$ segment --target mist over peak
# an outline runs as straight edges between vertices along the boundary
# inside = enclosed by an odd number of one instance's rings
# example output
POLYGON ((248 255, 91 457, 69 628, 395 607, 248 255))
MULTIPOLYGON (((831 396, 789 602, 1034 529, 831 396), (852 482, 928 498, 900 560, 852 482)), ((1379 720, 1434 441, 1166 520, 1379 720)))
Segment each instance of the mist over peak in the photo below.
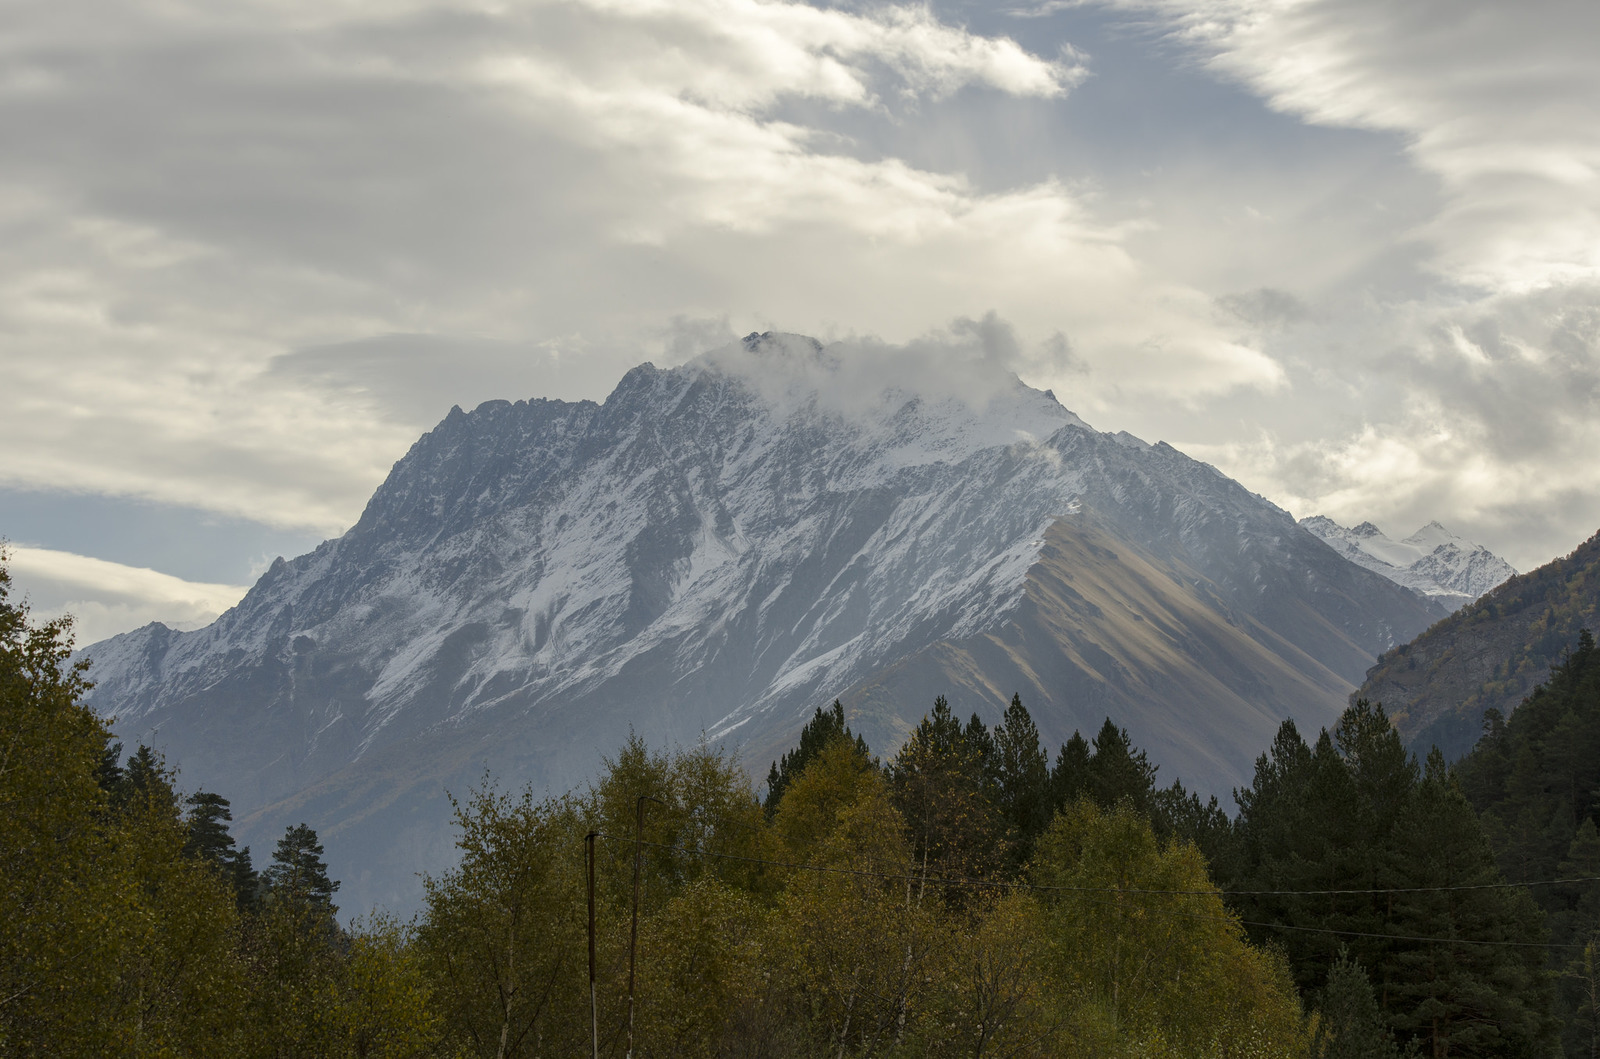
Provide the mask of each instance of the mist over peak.
POLYGON ((1016 370, 1030 363, 1010 327, 992 313, 980 320, 960 319, 944 330, 901 345, 870 337, 852 337, 825 343, 810 336, 772 331, 756 333, 701 354, 685 366, 693 370, 714 372, 739 379, 783 417, 805 410, 838 417, 859 427, 880 426, 903 414, 930 424, 943 421, 949 428, 982 426, 987 443, 1039 442, 1065 425, 1089 426, 1057 400, 1055 392, 1036 389, 1022 382, 1016 370))

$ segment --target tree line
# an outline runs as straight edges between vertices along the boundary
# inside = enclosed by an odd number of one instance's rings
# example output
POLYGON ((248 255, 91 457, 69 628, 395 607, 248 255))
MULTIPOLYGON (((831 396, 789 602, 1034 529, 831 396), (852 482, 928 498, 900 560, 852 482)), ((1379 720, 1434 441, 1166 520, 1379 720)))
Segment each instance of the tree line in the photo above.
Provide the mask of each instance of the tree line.
MULTIPOLYGON (((879 761, 849 727, 841 704, 817 712, 759 790, 736 760, 710 746, 661 750, 630 739, 588 788, 545 799, 484 784, 455 804, 460 864, 425 883, 425 908, 408 924, 378 919, 341 927, 316 834, 293 827, 259 874, 228 833, 228 803, 205 792, 181 798, 158 760, 142 747, 124 764, 105 724, 79 702, 87 676, 69 664, 66 625, 29 623, 0 566, 0 689, 6 745, 0 751, 0 1053, 22 1055, 497 1056, 589 1055, 593 1033, 604 1056, 701 1056, 1517 1056, 1580 1054, 1581 976, 1556 980, 1543 941, 1593 936, 1592 889, 1552 891, 1559 908, 1503 881, 1547 881, 1546 863, 1506 857, 1504 838, 1544 813, 1545 850, 1563 841, 1552 804, 1574 821, 1553 870, 1584 863, 1583 818, 1593 839, 1591 756, 1510 812, 1480 791, 1533 792, 1519 712, 1490 733, 1507 761, 1499 788, 1472 758, 1453 773, 1437 755, 1418 766, 1378 707, 1359 702, 1309 745, 1287 721, 1237 798, 1238 816, 1171 784, 1113 721, 1048 753, 1018 697, 991 728, 975 715, 961 722, 941 697, 891 758, 879 761), (587 896, 589 849, 594 851, 596 1008, 591 1013, 587 896)), ((1574 689, 1589 696, 1599 675, 1574 660, 1574 689)))
POLYGON ((399 925, 379 919, 347 931, 335 922, 334 892, 315 833, 303 826, 289 829, 259 874, 228 833, 229 803, 214 794, 176 795, 171 776, 147 748, 138 749, 125 764, 106 724, 79 701, 88 684, 83 664, 70 664, 69 625, 64 620, 37 625, 9 597, 9 573, 0 565, 0 1056, 363 1056, 423 1054, 439 1036, 423 969, 399 925))
POLYGON ((1600 838, 1595 825, 1600 809, 1600 652, 1590 631, 1580 630, 1576 646, 1552 668, 1549 677, 1507 719, 1497 710, 1486 711, 1483 738, 1456 769, 1462 790, 1479 812, 1505 878, 1526 883, 1554 880, 1588 880, 1531 887, 1530 894, 1543 913, 1552 944, 1547 969, 1556 976, 1556 1007, 1567 1056, 1600 1057, 1600 970, 1597 965, 1600 931, 1600 838))

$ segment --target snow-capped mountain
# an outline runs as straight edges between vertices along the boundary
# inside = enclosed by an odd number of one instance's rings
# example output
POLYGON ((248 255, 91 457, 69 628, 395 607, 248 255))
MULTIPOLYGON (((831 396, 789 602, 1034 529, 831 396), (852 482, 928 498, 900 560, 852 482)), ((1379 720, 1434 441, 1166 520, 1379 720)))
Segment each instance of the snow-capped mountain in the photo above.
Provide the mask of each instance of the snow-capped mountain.
POLYGON ((739 746, 758 775, 816 707, 842 696, 856 728, 887 753, 941 692, 959 709, 994 717, 1017 690, 1052 744, 1113 715, 1171 776, 1225 795, 1290 712, 1313 728, 1334 716, 1375 655, 1430 625, 1443 611, 1332 553, 1279 508, 1169 446, 1095 431, 1045 393, 983 364, 912 386, 877 362, 793 336, 757 335, 671 371, 645 364, 629 372, 604 403, 537 400, 455 409, 400 460, 350 532, 307 555, 274 563, 238 605, 205 629, 179 633, 157 624, 93 645, 93 701, 128 741, 155 741, 193 786, 232 798, 246 839, 261 844, 302 819, 321 831, 353 907, 414 902, 417 870, 436 870, 452 856, 445 789, 461 794, 489 769, 501 784, 561 790, 589 776, 632 730, 654 744, 707 737, 739 746))
POLYGON ((1299 523, 1351 561, 1438 602, 1452 611, 1473 601, 1517 574, 1515 569, 1484 547, 1452 533, 1435 520, 1401 541, 1393 541, 1369 521, 1348 529, 1322 515, 1301 519, 1299 523))

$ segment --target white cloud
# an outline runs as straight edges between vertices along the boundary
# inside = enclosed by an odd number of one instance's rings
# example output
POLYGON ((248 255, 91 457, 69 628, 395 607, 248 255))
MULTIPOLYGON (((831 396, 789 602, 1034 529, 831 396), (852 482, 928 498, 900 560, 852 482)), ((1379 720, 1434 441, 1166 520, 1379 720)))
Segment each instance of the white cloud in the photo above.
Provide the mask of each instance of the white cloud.
POLYGON ((1328 324, 1306 326, 1294 339, 1306 347, 1324 347, 1314 361, 1286 353, 1297 398, 1285 413, 1262 412, 1258 427, 1243 436, 1173 438, 1180 446, 1246 482, 1301 516, 1315 514, 1402 527, 1448 517, 1452 527, 1494 547, 1520 569, 1529 569, 1573 548, 1600 526, 1600 494, 1594 489, 1591 454, 1600 450, 1600 285, 1567 285, 1524 294, 1512 293, 1452 307, 1413 304, 1377 310, 1365 331, 1353 335, 1328 324), (1313 408, 1309 424, 1293 420, 1313 408))
MULTIPOLYGON (((1527 569, 1569 549, 1600 525, 1600 502, 1585 468, 1600 439, 1600 158, 1600 69, 1591 56, 1600 32, 1600 7, 1548 1, 1514 6, 1491 0, 1087 0, 1136 19, 1222 80, 1242 86, 1276 111, 1323 128, 1357 130, 1385 135, 1434 190, 1428 195, 1393 178, 1359 183, 1306 211, 1271 209, 1252 214, 1232 254, 1214 255, 1215 243, 1168 239, 1149 252, 1180 276, 1222 276, 1236 291, 1218 302, 1285 370, 1285 387, 1269 401, 1218 399, 1160 432, 1295 511, 1404 527, 1442 517, 1527 569), (1249 289, 1261 283, 1293 297, 1294 313, 1268 321, 1249 289), (1254 278, 1238 265, 1255 261, 1254 278)), ((1183 215, 1200 217, 1230 205, 1204 186, 1183 215)))
POLYGON ((536 2, 86 0, 15 4, 17 31, 0 38, 0 360, 9 388, 0 485, 122 494, 333 534, 349 524, 393 461, 452 404, 519 396, 601 397, 627 367, 651 355, 675 363, 747 330, 784 330, 844 341, 878 372, 933 371, 968 382, 976 348, 1005 332, 1003 363, 1100 426, 1202 447, 1257 489, 1353 518, 1436 505, 1554 554, 1600 509, 1575 499, 1595 354, 1586 315, 1600 307, 1596 154, 1600 125, 1588 9, 1550 8, 1525 17, 1476 0, 1459 7, 1303 0, 1132 0, 1119 6, 1153 22, 1232 87, 1189 112, 1156 95, 1096 111, 1145 86, 1044 32, 1066 17, 1054 0, 1002 24, 1016 39, 976 32, 920 4, 816 6, 784 0, 548 0, 536 2), (1140 148, 1122 169, 1079 147, 1097 121, 1140 148), (1253 154, 1242 129, 1213 118, 1212 102, 1263 138, 1253 154), (988 151, 1010 144, 1018 165, 989 165, 988 151), (1562 512, 1533 527, 1517 507, 1562 512))
POLYGON ((601 396, 672 317, 725 318, 747 328, 876 335, 903 344, 945 320, 999 311, 1033 351, 1064 331, 1090 371, 1069 376, 1089 410, 1152 393, 1204 396, 1282 383, 1280 366, 1215 316, 1209 294, 1149 270, 1127 247, 1139 224, 1103 220, 1095 188, 1047 177, 982 188, 960 172, 912 162, 831 127, 827 115, 848 112, 893 125, 965 92, 1021 101, 1060 101, 1086 74, 1071 48, 1039 57, 1008 38, 978 35, 911 4, 838 10, 779 0, 578 0, 531 3, 150 3, 93 4, 101 18, 66 17, 57 4, 23 4, 27 29, 0 44, 13 78, 0 83, 0 123, 11 146, 0 162, 0 362, 16 395, 0 428, 3 485, 118 493, 331 533, 349 524, 392 461, 454 400, 541 394, 601 396), (395 346, 352 348, 386 334, 431 340, 448 369, 437 371, 395 346))
POLYGON ((1457 281, 1497 291, 1529 291, 1545 285, 1595 276, 1600 264, 1600 66, 1594 62, 1594 42, 1600 38, 1600 6, 1556 0, 1511 4, 1490 0, 1418 0, 1399 4, 1381 0, 1110 0, 1108 5, 1157 14, 1182 38, 1202 51, 1212 69, 1259 92, 1273 107, 1319 124, 1399 133, 1413 162, 1442 181, 1446 208, 1410 235, 1430 247, 1435 267, 1457 281))
POLYGON ((36 622, 72 615, 76 642, 80 647, 158 620, 177 629, 193 629, 210 622, 242 598, 248 586, 192 582, 159 572, 62 551, 7 544, 4 549, 12 579, 13 597, 27 599, 36 622))
POLYGON ((760 110, 788 95, 821 98, 839 104, 860 105, 875 101, 872 68, 885 68, 897 75, 903 92, 941 96, 975 83, 1020 96, 1059 97, 1087 74, 1082 65, 1032 56, 1008 38, 984 38, 940 21, 925 7, 893 4, 857 12, 775 0, 566 0, 566 7, 606 21, 585 39, 605 41, 602 47, 581 52, 584 80, 636 85, 648 91, 688 97, 718 109, 760 110))

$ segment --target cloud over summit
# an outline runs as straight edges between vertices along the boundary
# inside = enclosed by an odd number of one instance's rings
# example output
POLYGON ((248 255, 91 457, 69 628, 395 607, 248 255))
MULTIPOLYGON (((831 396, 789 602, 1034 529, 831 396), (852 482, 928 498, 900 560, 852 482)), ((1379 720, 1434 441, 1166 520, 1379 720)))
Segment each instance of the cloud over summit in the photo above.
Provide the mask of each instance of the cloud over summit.
POLYGON ((0 47, 0 363, 15 396, 0 427, 1 487, 134 497, 328 534, 348 525, 395 458, 451 405, 498 397, 602 397, 633 363, 681 361, 752 330, 805 333, 853 347, 863 369, 971 385, 971 367, 1001 364, 1098 425, 1184 446, 1303 514, 1319 509, 1342 519, 1438 519, 1530 567, 1600 524, 1600 501, 1575 469, 1592 436, 1600 257, 1600 78, 1588 53, 1600 30, 1593 4, 1506 6, 1492 0, 1121 0, 984 5, 720 0, 348 0, 338 3, 18 0, 0 47))

